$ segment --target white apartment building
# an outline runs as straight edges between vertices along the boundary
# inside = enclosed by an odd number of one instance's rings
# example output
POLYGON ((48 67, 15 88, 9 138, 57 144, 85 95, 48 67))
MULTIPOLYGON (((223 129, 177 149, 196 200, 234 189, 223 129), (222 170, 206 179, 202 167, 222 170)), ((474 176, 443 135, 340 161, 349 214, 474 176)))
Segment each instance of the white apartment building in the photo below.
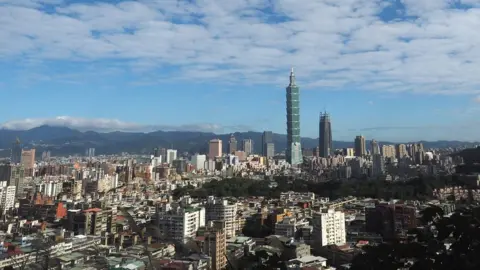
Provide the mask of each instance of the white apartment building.
POLYGON ((166 162, 170 164, 175 160, 177 159, 177 150, 171 149, 167 149, 166 154, 167 157, 166 162))
POLYGON ((15 199, 16 187, 14 186, 3 186, 5 187, 1 187, 0 196, 0 207, 5 215, 6 211, 14 207, 15 203, 15 199))
POLYGON ((165 204, 160 207, 157 207, 155 215, 155 224, 159 228, 161 233, 168 238, 172 238, 176 240, 185 242, 196 236, 196 233, 199 227, 205 226, 205 208, 187 207, 182 207, 177 204, 165 204))
POLYGON ((191 157, 191 163, 197 171, 198 170, 205 170, 205 167, 206 155, 195 154, 195 155, 191 157))
POLYGON ((206 207, 206 220, 209 221, 221 220, 225 221, 226 227, 225 226, 226 237, 228 238, 235 237, 236 233, 235 226, 235 222, 237 211, 237 204, 229 204, 227 200, 215 198, 214 196, 209 196, 206 207))
POLYGON ((314 213, 312 218, 313 228, 312 237, 314 242, 323 246, 335 244, 336 245, 342 245, 346 243, 345 216, 343 212, 332 209, 324 209, 320 212, 314 213))

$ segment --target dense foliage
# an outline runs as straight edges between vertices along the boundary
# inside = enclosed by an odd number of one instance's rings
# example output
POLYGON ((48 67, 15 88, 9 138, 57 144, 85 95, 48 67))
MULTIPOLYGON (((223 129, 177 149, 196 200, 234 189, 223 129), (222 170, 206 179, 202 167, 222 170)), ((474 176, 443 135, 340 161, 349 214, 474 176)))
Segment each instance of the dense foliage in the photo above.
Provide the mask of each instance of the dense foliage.
POLYGON ((449 217, 443 217, 443 211, 439 208, 436 207, 432 208, 428 208, 423 214, 424 223, 428 225, 423 228, 409 231, 409 240, 404 242, 384 243, 377 246, 366 246, 364 253, 356 256, 352 262, 351 270, 368 270, 409 269, 413 270, 446 269, 480 269, 480 222, 471 209, 464 209, 455 213, 449 217))
POLYGON ((209 195, 222 196, 244 197, 249 196, 262 196, 278 198, 281 192, 285 192, 290 190, 298 192, 314 192, 319 196, 334 199, 348 196, 367 197, 388 199, 392 198, 407 199, 423 199, 431 197, 433 189, 445 187, 447 185, 455 184, 449 176, 439 177, 423 177, 422 176, 403 182, 371 181, 364 180, 343 182, 339 181, 331 181, 319 183, 286 177, 277 177, 274 179, 277 184, 275 188, 270 188, 271 181, 262 181, 249 179, 237 178, 226 179, 221 181, 212 181, 204 184, 202 188, 196 189, 192 186, 177 189, 174 193, 175 198, 189 193, 192 197, 205 197, 209 195))

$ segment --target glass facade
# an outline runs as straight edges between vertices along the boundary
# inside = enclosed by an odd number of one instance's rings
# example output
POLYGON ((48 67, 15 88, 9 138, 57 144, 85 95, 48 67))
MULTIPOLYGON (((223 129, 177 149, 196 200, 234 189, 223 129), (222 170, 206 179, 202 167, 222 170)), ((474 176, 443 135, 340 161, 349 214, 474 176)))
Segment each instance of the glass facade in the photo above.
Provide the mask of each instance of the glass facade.
POLYGON ((286 99, 287 121, 287 147, 286 156, 287 162, 293 165, 297 165, 302 163, 303 159, 301 151, 300 124, 300 109, 299 92, 299 88, 295 82, 295 76, 292 68, 290 75, 290 83, 286 90, 286 99))

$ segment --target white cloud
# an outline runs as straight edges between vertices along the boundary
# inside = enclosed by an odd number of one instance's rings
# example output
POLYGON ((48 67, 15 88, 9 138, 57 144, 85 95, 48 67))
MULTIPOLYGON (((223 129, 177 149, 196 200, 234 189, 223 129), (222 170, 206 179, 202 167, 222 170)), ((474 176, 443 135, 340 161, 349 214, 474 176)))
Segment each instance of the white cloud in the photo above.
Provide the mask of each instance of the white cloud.
POLYGON ((66 116, 59 116, 54 118, 33 118, 9 121, 2 124, 0 124, 0 128, 15 130, 26 130, 45 125, 58 127, 63 126, 82 131, 88 131, 90 130, 102 132, 118 131, 133 132, 148 132, 160 130, 165 131, 194 131, 220 133, 224 132, 241 131, 246 131, 250 130, 249 127, 243 126, 223 126, 218 124, 206 123, 199 124, 171 125, 152 125, 140 124, 113 119, 102 119, 82 118, 66 116))
POLYGON ((108 1, 89 1, 72 3, 59 0, 0 0, 0 61, 15 61, 16 57, 28 58, 42 61, 59 60, 91 62, 99 60, 121 61, 132 71, 146 75, 139 85, 157 83, 164 77, 179 80, 196 80, 252 84, 262 83, 280 85, 285 84, 289 66, 295 65, 300 86, 329 89, 355 86, 360 89, 394 92, 406 91, 439 94, 480 94, 480 51, 477 46, 480 42, 480 7, 477 0, 401 0, 403 7, 393 7, 393 1, 369 0, 318 0, 314 1, 282 0, 273 1, 251 0, 198 0, 194 1, 156 0, 123 1, 115 3, 108 1), (175 73, 166 75, 158 70, 174 66, 175 73), (451 7, 456 3, 472 6, 467 9, 455 9, 451 7), (411 17, 385 17, 387 13, 411 17))

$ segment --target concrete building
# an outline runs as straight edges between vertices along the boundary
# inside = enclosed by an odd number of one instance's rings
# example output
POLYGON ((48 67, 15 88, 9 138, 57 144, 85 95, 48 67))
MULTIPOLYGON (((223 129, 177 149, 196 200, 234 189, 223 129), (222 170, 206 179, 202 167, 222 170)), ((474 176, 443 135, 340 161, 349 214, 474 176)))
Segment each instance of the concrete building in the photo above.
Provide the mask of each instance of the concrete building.
POLYGON ((191 157, 191 163, 195 169, 196 170, 205 170, 205 167, 206 155, 201 155, 197 153, 191 157))
POLYGON ((396 147, 396 155, 397 159, 400 159, 404 157, 408 156, 407 146, 404 144, 398 144, 394 147, 396 147))
POLYGON ((209 196, 206 207, 206 221, 225 220, 225 229, 227 238, 234 237, 236 234, 235 224, 235 220, 237 212, 237 204, 230 204, 227 200, 215 198, 214 196, 209 196))
POLYGON ((374 154, 372 157, 372 175, 373 177, 377 177, 383 175, 385 171, 385 161, 383 156, 379 154, 374 154))
POLYGON ((164 204, 160 207, 157 207, 155 212, 154 223, 160 230, 161 233, 166 236, 175 240, 185 242, 196 236, 196 233, 199 228, 205 226, 205 209, 200 207, 182 207, 177 204, 164 204))
POLYGON ((166 152, 166 162, 170 164, 172 164, 173 160, 176 160, 177 158, 177 150, 171 149, 167 149, 166 152))
POLYGON ((16 187, 14 186, 2 186, 4 187, 0 187, 0 207, 2 211, 2 214, 4 214, 15 206, 15 199, 16 187))
POLYGON ((393 145, 383 145, 382 148, 382 155, 386 158, 395 158, 396 154, 395 146, 393 145))
POLYGON ((234 154, 237 150, 238 148, 237 149, 238 144, 237 146, 237 141, 234 135, 235 134, 231 134, 229 141, 228 148, 228 153, 230 154, 234 154))
POLYGON ((210 160, 214 160, 217 157, 221 157, 222 155, 222 140, 218 139, 214 139, 209 141, 209 150, 208 157, 210 160))
POLYGON ((320 212, 313 213, 312 221, 313 225, 312 237, 314 242, 318 245, 324 246, 329 245, 342 245, 346 243, 345 216, 343 212, 332 209, 324 209, 320 212))
POLYGON ((275 147, 274 143, 267 143, 264 145, 264 149, 265 151, 264 156, 269 158, 274 156, 275 154, 275 147))
POLYGON ((25 171, 26 176, 33 176, 33 171, 35 164, 35 149, 30 149, 32 150, 22 150, 21 159, 21 163, 23 164, 25 171))
POLYGON ((243 150, 246 154, 247 156, 251 154, 253 154, 253 141, 250 139, 244 139, 243 142, 243 150))
POLYGON ((273 136, 273 132, 269 131, 264 131, 262 137, 262 155, 267 157, 271 157, 274 155, 270 152, 275 152, 271 150, 274 149, 273 136), (270 151, 269 153, 269 148, 271 148, 270 151))
POLYGON ((218 270, 225 269, 227 265, 226 252, 226 226, 225 221, 221 220, 216 221, 209 221, 206 228, 205 228, 204 232, 199 232, 199 235, 205 237, 204 244, 203 252, 209 255, 212 259, 212 270, 218 270))

